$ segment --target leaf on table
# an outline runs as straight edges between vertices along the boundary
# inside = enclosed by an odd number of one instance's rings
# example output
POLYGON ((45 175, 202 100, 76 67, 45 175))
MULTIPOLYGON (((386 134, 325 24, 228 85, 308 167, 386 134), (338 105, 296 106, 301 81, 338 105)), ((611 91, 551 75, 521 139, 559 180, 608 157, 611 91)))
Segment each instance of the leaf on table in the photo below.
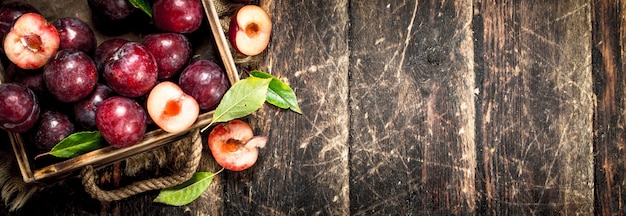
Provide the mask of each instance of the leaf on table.
POLYGON ((248 77, 237 82, 225 93, 213 116, 212 122, 224 122, 249 115, 262 106, 265 101, 269 83, 270 83, 271 79, 266 79, 255 77, 248 77))
POLYGON ((261 71, 256 70, 251 72, 251 76, 262 78, 270 78, 272 79, 268 87, 266 98, 267 102, 276 106, 283 109, 289 109, 300 114, 302 114, 301 110, 298 104, 296 96, 294 92, 289 85, 269 74, 261 71))
POLYGON ((51 155, 62 158, 71 158, 85 153, 91 151, 98 149, 102 147, 102 139, 101 135, 99 131, 84 131, 80 132, 77 132, 70 135, 62 140, 51 149, 49 153, 51 155))
POLYGON ((141 10, 149 16, 152 17, 152 10, 148 1, 144 0, 129 0, 129 1, 134 7, 139 9, 141 10))
POLYGON ((190 179, 184 182, 179 185, 168 188, 161 190, 160 194, 152 201, 156 202, 176 206, 180 206, 188 204, 195 200, 205 191, 206 191, 212 182, 214 177, 214 174, 210 172, 196 172, 190 179))

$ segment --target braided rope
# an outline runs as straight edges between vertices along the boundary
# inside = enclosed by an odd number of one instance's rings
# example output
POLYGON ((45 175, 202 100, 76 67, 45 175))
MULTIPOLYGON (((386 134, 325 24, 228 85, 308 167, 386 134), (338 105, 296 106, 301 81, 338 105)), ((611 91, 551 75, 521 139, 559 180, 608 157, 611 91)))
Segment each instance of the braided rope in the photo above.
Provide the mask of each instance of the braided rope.
POLYGON ((188 160, 180 171, 170 176, 161 177, 138 181, 121 188, 113 190, 102 190, 96 183, 96 174, 92 166, 87 166, 81 171, 82 183, 86 191, 90 194, 92 198, 102 201, 107 201, 107 202, 120 200, 141 193, 152 190, 162 189, 180 184, 192 177, 200 163, 202 148, 202 143, 199 131, 197 130, 192 131, 192 147, 191 145, 192 150, 190 160, 188 160))

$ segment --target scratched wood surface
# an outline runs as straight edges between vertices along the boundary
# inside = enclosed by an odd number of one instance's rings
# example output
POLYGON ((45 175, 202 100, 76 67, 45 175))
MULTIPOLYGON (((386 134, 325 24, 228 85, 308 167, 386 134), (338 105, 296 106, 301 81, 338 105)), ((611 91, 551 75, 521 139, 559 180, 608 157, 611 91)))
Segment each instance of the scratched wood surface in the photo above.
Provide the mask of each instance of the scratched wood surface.
MULTIPOLYGON (((625 202, 624 97, 624 2, 579 0, 553 1, 512 1, 490 0, 456 1, 370 1, 328 0, 306 1, 264 0, 259 3, 268 10, 274 22, 273 38, 265 58, 256 66, 279 77, 291 85, 299 97, 303 116, 267 106, 247 119, 258 133, 271 137, 268 146, 260 151, 259 161, 250 171, 221 173, 209 191, 189 206, 175 207, 152 203, 158 191, 152 191, 117 202, 105 203, 91 199, 83 190, 78 179, 73 178, 44 188, 19 211, 0 210, 1 215, 433 215, 571 215, 576 214, 623 215, 625 202)), ((84 7, 84 1, 69 1, 61 3, 33 0, 49 8, 52 17, 71 16, 87 16, 88 10, 76 13, 61 9, 69 6, 84 7)), ((120 164, 103 169, 102 183, 114 188, 129 181, 130 177, 119 176, 120 164)), ((214 171, 219 169, 205 150, 201 170, 214 171)))
POLYGON ((565 215, 580 214, 591 214, 593 210, 593 189, 592 119, 593 99, 591 75, 591 44, 590 3, 586 1, 561 1, 557 4, 547 4, 542 1, 507 2, 483 1, 476 7, 482 19, 482 42, 478 41, 477 46, 482 47, 482 78, 479 82, 480 88, 480 137, 477 141, 481 146, 480 166, 478 178, 484 192, 481 200, 487 213, 496 215, 527 214, 549 215, 560 213, 565 215))
POLYGON ((592 3, 592 18, 593 22, 592 47, 594 91, 596 98, 596 106, 594 110, 594 128, 595 180, 594 189, 596 213, 604 215, 619 214, 626 214, 624 197, 626 192, 625 174, 626 166, 625 132, 624 127, 626 118, 624 110, 625 84, 624 75, 625 61, 624 56, 625 52, 624 27, 626 15, 624 1, 600 1, 592 3))
POLYGON ((351 125, 350 188, 351 212, 358 215, 381 214, 418 215, 441 214, 464 214, 473 212, 476 208, 475 174, 476 166, 474 84, 472 33, 472 7, 470 1, 408 1, 401 4, 385 2, 353 1, 351 5, 351 34, 350 89, 351 125))

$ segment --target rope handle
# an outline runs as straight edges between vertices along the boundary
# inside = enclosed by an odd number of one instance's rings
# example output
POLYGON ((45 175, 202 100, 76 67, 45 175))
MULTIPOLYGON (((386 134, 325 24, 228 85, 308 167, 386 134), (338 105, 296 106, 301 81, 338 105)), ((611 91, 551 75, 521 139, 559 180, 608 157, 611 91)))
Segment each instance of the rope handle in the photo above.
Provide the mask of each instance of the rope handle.
POLYGON ((92 166, 87 166, 81 171, 82 183, 86 191, 95 199, 108 202, 121 200, 134 195, 148 191, 162 189, 181 184, 192 177, 200 163, 202 148, 202 140, 199 132, 197 129, 191 132, 192 147, 191 157, 178 172, 172 175, 168 176, 148 179, 136 182, 120 188, 112 190, 106 190, 102 189, 96 184, 97 174, 92 166))

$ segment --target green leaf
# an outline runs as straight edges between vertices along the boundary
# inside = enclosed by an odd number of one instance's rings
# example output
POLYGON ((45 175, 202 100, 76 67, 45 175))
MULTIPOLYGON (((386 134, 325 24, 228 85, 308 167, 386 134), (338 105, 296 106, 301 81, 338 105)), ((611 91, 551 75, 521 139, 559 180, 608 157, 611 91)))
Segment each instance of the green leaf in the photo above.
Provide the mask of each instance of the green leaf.
POLYGON ((266 79, 255 77, 248 77, 237 82, 226 92, 214 113, 212 123, 217 122, 224 122, 249 115, 261 107, 265 101, 267 90, 271 79, 266 79))
POLYGON ((302 114, 302 113, 298 104, 296 96, 292 89, 288 85, 282 81, 274 77, 270 74, 261 71, 255 70, 251 72, 251 76, 262 78, 271 78, 272 80, 269 85, 269 88, 266 97, 267 102, 276 106, 284 109, 288 108, 295 112, 302 114))
POLYGON ((190 179, 186 181, 179 185, 168 188, 161 190, 160 194, 152 201, 156 202, 176 206, 180 206, 185 205, 190 203, 199 197, 202 193, 208 189, 213 180, 214 175, 210 172, 196 172, 190 179))
POLYGON ((148 1, 144 0, 129 0, 129 1, 134 7, 139 9, 146 13, 148 16, 152 17, 152 10, 148 1))
POLYGON ((57 157, 64 158, 71 158, 102 147, 102 139, 101 135, 99 131, 85 131, 74 133, 67 137, 62 140, 50 150, 49 154, 57 157))

